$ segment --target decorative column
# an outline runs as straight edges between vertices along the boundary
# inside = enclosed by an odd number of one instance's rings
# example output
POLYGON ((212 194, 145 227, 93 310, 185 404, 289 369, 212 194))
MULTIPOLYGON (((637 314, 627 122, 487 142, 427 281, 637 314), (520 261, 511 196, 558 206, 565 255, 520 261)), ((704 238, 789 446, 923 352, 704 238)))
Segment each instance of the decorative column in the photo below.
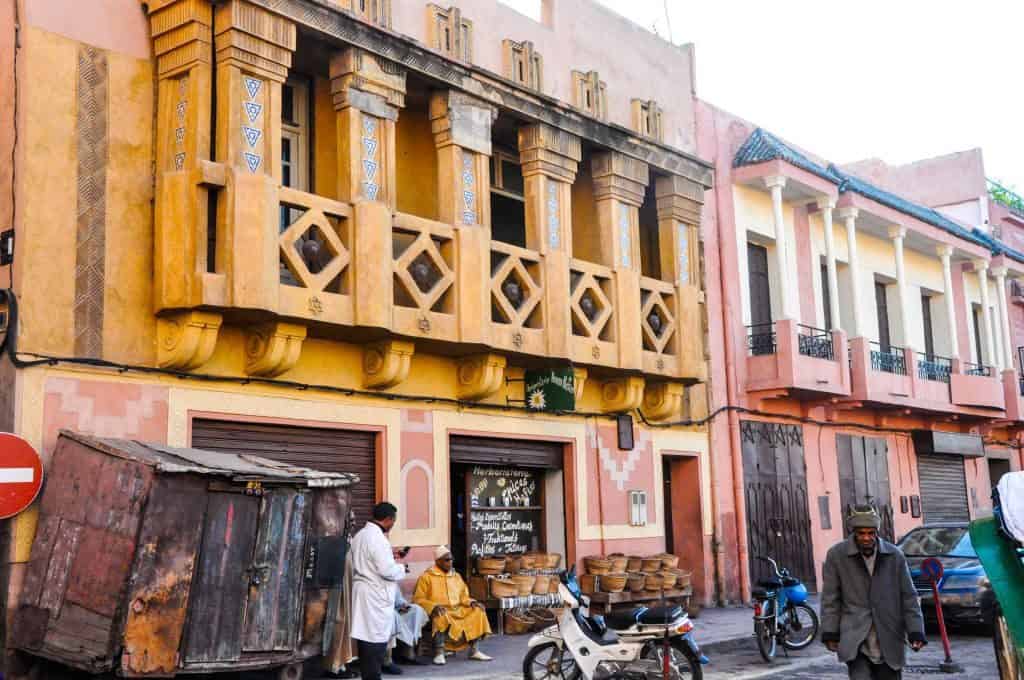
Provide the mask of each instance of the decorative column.
POLYGON ((194 178, 201 163, 211 161, 211 141, 213 17, 210 1, 158 0, 149 2, 149 17, 155 57, 157 78, 155 227, 154 242, 154 301, 156 310, 185 308, 203 304, 202 276, 213 267, 207 267, 207 226, 208 187, 194 178))
POLYGON ((1009 322, 1008 309, 1006 297, 1007 293, 1006 282, 1007 269, 1004 265, 991 269, 996 281, 996 294, 1003 353, 1001 369, 1008 370, 1013 368, 1012 342, 1009 322))
POLYGON ((826 254, 827 280, 829 295, 829 316, 831 320, 832 328, 825 329, 830 331, 841 327, 840 318, 837 274, 833 226, 833 213, 836 203, 835 197, 827 196, 818 199, 817 204, 822 213, 826 254))
POLYGON ((460 340, 464 342, 485 343, 489 335, 490 321, 490 185, 489 160, 491 153, 491 126, 497 115, 497 110, 487 103, 456 91, 449 90, 433 93, 430 103, 431 124, 437 151, 439 220, 455 226, 457 235, 457 314, 460 340))
POLYGON ((554 357, 569 358, 572 329, 570 313, 570 263, 572 258, 571 189, 581 157, 581 143, 578 137, 543 123, 520 127, 518 132, 520 156, 525 188, 526 246, 544 255, 544 312, 547 340, 547 355, 554 357))
POLYGON ((790 283, 787 230, 785 224, 783 208, 782 190, 787 182, 787 178, 780 176, 765 177, 765 185, 769 188, 771 193, 775 234, 775 245, 776 267, 779 283, 781 308, 781 318, 799 320, 799 313, 796 303, 796 296, 790 283))
POLYGON ((655 190, 659 229, 660 267, 662 278, 675 283, 677 292, 676 310, 672 310, 677 321, 676 347, 679 358, 678 376, 702 382, 706 378, 705 349, 704 345, 705 327, 701 271, 701 246, 699 228, 704 192, 703 186, 683 177, 673 175, 656 178, 655 190))
POLYGON ((223 255, 224 270, 228 278, 230 305, 276 311, 279 280, 279 210, 277 192, 281 176, 281 86, 287 77, 296 40, 296 27, 289 20, 242 0, 229 0, 216 7, 215 28, 217 103, 216 130, 216 159, 227 167, 228 179, 219 213, 224 227, 218 233, 218 260, 223 255))
POLYGON ((859 284, 860 273, 859 264, 856 231, 856 218, 858 214, 858 208, 846 207, 839 210, 839 215, 844 221, 847 234, 848 252, 848 264, 850 269, 851 281, 850 293, 853 312, 853 327, 850 334, 850 338, 863 337, 864 331, 861 290, 859 284))
POLYGON ((396 203, 396 184, 395 161, 396 146, 395 125, 405 99, 405 71, 393 63, 354 47, 333 54, 330 65, 331 89, 336 118, 339 199, 354 204, 352 257, 355 264, 352 290, 355 325, 390 328, 392 321, 393 287, 392 221, 396 203))
POLYGON ((944 287, 944 299, 950 339, 950 352, 953 359, 960 359, 959 350, 959 337, 952 282, 951 257, 953 253, 953 247, 948 245, 939 245, 936 250, 942 262, 944 287))
POLYGON ((599 259, 604 263, 609 263, 614 273, 614 308, 620 368, 639 369, 643 367, 642 355, 640 283, 641 270, 639 236, 639 209, 643 201, 649 173, 647 164, 617 152, 594 153, 591 164, 598 225, 599 259))
POLYGON ((973 262, 976 271, 980 290, 984 330, 986 336, 984 346, 986 357, 979 357, 978 363, 982 365, 987 361, 997 364, 994 346, 993 325, 989 306, 988 275, 989 260, 978 259, 973 262))
POLYGON ((901 343, 905 348, 911 348, 909 318, 909 312, 903 247, 906 234, 906 228, 900 226, 890 227, 888 234, 893 243, 898 294, 901 343))

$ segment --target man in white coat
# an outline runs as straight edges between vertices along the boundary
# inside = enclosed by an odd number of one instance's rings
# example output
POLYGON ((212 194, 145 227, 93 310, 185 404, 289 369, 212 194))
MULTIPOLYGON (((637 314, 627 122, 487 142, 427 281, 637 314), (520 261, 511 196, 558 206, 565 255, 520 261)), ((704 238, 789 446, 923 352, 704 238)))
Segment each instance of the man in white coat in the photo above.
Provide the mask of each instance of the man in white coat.
POLYGON ((383 501, 374 507, 371 520, 353 538, 349 552, 352 570, 352 589, 351 636, 357 643, 362 680, 380 680, 382 666, 389 642, 394 632, 394 606, 398 589, 398 581, 406 575, 406 567, 395 562, 392 548, 386 536, 396 521, 397 507, 383 501))

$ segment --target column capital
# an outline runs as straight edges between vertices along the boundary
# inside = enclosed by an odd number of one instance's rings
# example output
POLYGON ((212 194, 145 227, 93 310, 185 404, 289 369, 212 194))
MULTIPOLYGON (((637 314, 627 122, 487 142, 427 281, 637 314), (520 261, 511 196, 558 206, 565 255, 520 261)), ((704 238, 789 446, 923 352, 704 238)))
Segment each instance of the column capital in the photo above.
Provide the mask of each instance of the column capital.
POLYGON ((973 267, 975 271, 979 273, 987 271, 990 265, 990 260, 983 258, 976 258, 971 261, 973 267))
POLYGON ((836 197, 825 195, 827 196, 821 196, 816 199, 816 205, 820 210, 825 211, 826 209, 830 211, 836 208, 837 201, 836 197))
POLYGON ((613 198, 638 208, 643 203, 646 187, 649 181, 649 169, 646 163, 614 151, 608 151, 593 154, 591 164, 591 169, 594 186, 595 200, 613 198))
POLYGON ((773 175, 764 177, 764 183, 767 188, 772 189, 777 187, 781 189, 785 187, 787 183, 787 177, 780 175, 773 175))
POLYGON ((212 63, 213 24, 211 3, 191 0, 167 0, 159 3, 150 2, 148 6, 152 41, 157 64, 158 77, 167 78, 188 70, 199 63, 208 65, 212 63))
POLYGON ((888 228, 888 234, 889 238, 894 240, 898 239, 902 240, 906 236, 907 232, 906 226, 895 225, 888 228))
POLYGON ((687 178, 675 175, 656 177, 655 184, 655 192, 657 211, 659 220, 672 219, 696 226, 700 223, 702 207, 704 200, 704 188, 699 184, 687 178))
POLYGON ((440 148, 452 145, 487 155, 491 155, 491 127, 498 114, 497 108, 481 99, 453 90, 444 90, 433 93, 430 99, 430 118, 436 146, 440 148))
POLYGON ((838 210, 838 215, 841 219, 848 220, 853 220, 857 218, 859 214, 859 209, 855 207, 849 206, 847 207, 843 207, 838 210))
POLYGON ((954 251, 953 246, 946 244, 941 244, 936 247, 936 254, 945 261, 949 259, 953 255, 954 251))
POLYGON ((292 21, 243 0, 229 0, 216 8, 215 36, 214 40, 218 67, 223 64, 231 64, 242 70, 282 84, 287 78, 297 41, 297 27, 292 21))
POLYGON ((581 140, 575 135, 542 123, 520 127, 518 134, 520 157, 524 178, 534 174, 541 174, 568 183, 574 181, 582 155, 581 140))
POLYGON ((1005 279, 1008 274, 1008 268, 1004 265, 1000 265, 1002 266, 992 267, 990 270, 991 275, 997 279, 1005 279))
POLYGON ((406 90, 406 70, 397 64, 356 47, 350 47, 333 54, 330 65, 331 91, 335 110, 339 111, 351 107, 371 115, 390 120, 397 120, 398 110, 404 107, 406 90))

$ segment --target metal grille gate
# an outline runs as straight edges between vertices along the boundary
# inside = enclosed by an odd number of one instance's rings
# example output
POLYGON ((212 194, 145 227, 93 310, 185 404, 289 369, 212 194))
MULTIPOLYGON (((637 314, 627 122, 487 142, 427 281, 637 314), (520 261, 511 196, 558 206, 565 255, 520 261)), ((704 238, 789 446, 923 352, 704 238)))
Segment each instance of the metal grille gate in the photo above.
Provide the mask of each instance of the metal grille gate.
POLYGON ((740 421, 743 456, 748 539, 752 583, 774 576, 766 563, 755 558, 760 555, 771 557, 805 583, 810 590, 817 590, 811 539, 806 474, 801 427, 777 423, 748 421, 740 421))

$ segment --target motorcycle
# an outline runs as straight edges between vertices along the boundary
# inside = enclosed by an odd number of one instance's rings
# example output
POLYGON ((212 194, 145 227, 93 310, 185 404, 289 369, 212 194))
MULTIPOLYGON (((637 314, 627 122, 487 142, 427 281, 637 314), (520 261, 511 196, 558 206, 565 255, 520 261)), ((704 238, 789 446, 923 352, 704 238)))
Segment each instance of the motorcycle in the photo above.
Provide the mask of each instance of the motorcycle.
POLYGON ((692 636, 693 624, 680 606, 640 607, 628 613, 604 617, 590 615, 589 598, 581 592, 574 567, 561 575, 559 592, 566 605, 556 624, 533 636, 528 644, 528 651, 523 663, 523 680, 702 680, 702 665, 708 663, 692 636))
POLYGON ((817 636, 820 625, 817 613, 806 602, 809 593, 800 580, 792 577, 787 569, 780 569, 773 559, 761 555, 756 558, 770 563, 775 574, 774 578, 759 581, 759 588, 755 588, 752 594, 754 601, 754 632, 760 654, 767 663, 775 657, 779 643, 787 650, 801 650, 810 645, 817 636))

